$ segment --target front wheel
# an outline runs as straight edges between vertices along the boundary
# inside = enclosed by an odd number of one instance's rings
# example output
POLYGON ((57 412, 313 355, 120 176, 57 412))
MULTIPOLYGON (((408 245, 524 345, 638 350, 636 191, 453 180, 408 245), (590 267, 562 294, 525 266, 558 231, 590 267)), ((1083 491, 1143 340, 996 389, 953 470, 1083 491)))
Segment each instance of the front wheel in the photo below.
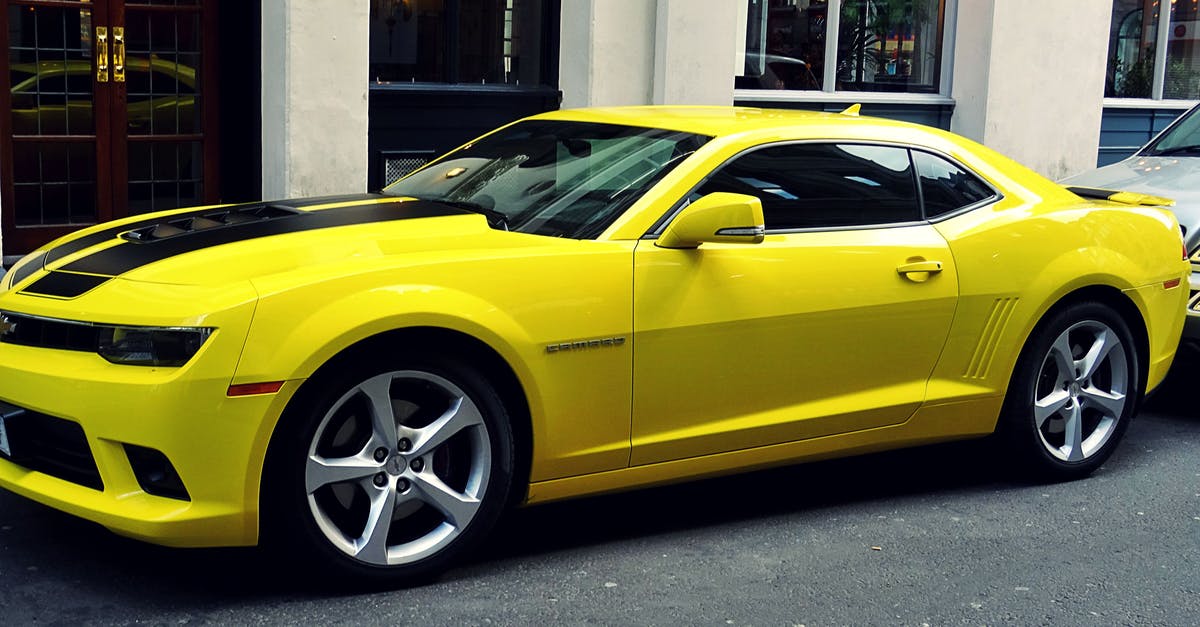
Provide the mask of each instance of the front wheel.
POLYGON ((1020 357, 1010 385, 999 427, 1010 452, 1018 459, 1025 475, 1038 480, 1070 480, 1088 475, 1101 465, 1116 447, 1136 409, 1141 393, 1140 367, 1136 345, 1126 322, 1109 307, 1099 303, 1087 302, 1069 306, 1052 314, 1034 331, 1020 357))
POLYGON ((314 390, 296 397, 270 464, 271 530, 286 551, 328 574, 411 584, 438 575, 491 528, 507 500, 514 465, 513 437, 503 405, 485 378, 469 367, 451 361, 416 360, 399 367, 377 365, 356 368, 313 382, 314 390))

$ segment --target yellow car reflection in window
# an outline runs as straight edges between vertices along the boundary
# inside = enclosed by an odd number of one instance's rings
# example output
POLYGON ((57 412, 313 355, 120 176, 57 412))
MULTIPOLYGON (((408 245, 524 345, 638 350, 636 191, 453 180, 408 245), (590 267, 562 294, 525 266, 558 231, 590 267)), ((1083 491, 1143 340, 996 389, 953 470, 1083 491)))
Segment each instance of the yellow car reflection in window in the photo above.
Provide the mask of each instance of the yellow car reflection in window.
MULTIPOLYGON (((95 133, 94 118, 93 66, 90 59, 33 63, 18 63, 10 65, 13 131, 14 135, 86 135, 95 133)), ((127 81, 124 85, 128 127, 131 134, 172 134, 196 132, 194 112, 196 77, 194 68, 155 57, 151 59, 131 57, 126 60, 127 81)))

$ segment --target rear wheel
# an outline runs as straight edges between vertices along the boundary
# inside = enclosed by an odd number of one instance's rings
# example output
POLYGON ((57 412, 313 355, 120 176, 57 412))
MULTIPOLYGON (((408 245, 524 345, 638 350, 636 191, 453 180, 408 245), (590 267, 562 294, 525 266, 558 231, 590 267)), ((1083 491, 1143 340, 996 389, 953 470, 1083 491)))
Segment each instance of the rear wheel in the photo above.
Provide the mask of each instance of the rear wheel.
POLYGON ((1021 355, 1009 389, 1000 427, 1010 451, 1023 463, 1021 469, 1030 477, 1043 480, 1067 480, 1085 476, 1100 466, 1114 450, 1134 413, 1141 394, 1140 369, 1136 346, 1128 326, 1118 314, 1102 303, 1088 302, 1069 306, 1050 315, 1034 332, 1021 355))
POLYGON ((400 367, 368 366, 313 382, 318 392, 298 396, 289 410, 287 429, 272 456, 268 499, 273 503, 272 532, 285 550, 331 574, 411 584, 441 573, 492 527, 506 502, 512 481, 513 437, 503 405, 484 377, 467 366, 448 360, 415 360, 400 367))

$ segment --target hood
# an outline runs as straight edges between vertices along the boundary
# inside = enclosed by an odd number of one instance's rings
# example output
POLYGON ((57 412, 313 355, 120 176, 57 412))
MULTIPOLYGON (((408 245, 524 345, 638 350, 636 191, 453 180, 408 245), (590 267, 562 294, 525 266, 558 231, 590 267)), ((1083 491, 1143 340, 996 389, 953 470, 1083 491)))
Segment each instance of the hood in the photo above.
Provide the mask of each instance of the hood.
POLYGON ((333 197, 189 209, 133 218, 91 228, 59 241, 11 269, 12 285, 22 294, 67 299, 76 298, 116 278, 131 281, 185 285, 221 285, 327 263, 423 250, 495 245, 494 238, 507 234, 490 229, 484 217, 437 202, 365 194, 346 197, 333 197))
POLYGON ((1176 203, 1171 209, 1185 230, 1188 250, 1193 252, 1200 244, 1200 157, 1172 156, 1155 157, 1136 155, 1123 161, 1065 179, 1061 183, 1065 185, 1091 187, 1111 190, 1137 192, 1174 199, 1176 203))

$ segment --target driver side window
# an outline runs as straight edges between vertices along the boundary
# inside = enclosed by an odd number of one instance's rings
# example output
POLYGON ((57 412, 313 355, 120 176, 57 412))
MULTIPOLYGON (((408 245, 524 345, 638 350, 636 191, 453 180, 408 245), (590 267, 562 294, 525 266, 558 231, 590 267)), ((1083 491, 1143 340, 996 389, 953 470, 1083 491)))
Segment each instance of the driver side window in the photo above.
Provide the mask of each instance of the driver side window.
POLYGON ((922 219, 911 160, 906 148, 858 144, 804 143, 770 146, 747 153, 724 165, 696 190, 696 197, 719 191, 752 195, 761 199, 766 228, 773 231, 819 228, 856 227, 914 222, 922 219))

